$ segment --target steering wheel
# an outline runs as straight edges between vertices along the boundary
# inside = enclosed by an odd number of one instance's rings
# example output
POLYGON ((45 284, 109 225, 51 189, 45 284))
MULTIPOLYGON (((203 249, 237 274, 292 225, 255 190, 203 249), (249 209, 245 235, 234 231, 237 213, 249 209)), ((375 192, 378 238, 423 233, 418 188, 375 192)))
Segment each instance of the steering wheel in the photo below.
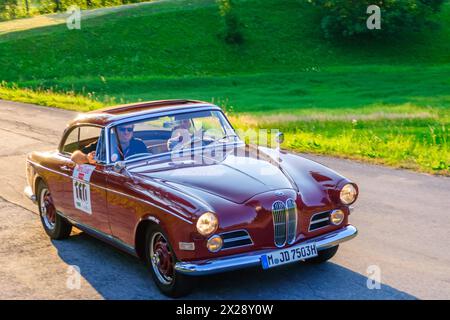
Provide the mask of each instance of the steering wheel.
POLYGON ((204 145, 203 140, 204 135, 205 131, 203 128, 201 128, 195 132, 192 135, 191 133, 191 138, 187 141, 181 144, 182 145, 178 144, 171 148, 168 147, 169 151, 174 151, 172 150, 180 151, 188 147, 193 147, 195 143, 202 141, 202 146, 204 145))
POLYGON ((182 150, 188 147, 194 147, 195 143, 200 142, 204 141, 203 140, 202 138, 195 136, 191 138, 190 141, 185 142, 185 143, 180 146, 176 148, 177 151, 182 150))

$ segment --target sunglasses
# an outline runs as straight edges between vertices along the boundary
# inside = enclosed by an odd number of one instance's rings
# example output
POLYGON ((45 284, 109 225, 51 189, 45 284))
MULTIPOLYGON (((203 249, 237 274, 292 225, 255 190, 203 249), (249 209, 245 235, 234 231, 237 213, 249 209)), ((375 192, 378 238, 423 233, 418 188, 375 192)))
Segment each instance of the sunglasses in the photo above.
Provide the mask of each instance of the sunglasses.
POLYGON ((128 132, 130 133, 133 132, 134 128, 130 127, 132 128, 118 128, 119 131, 123 133, 128 132))

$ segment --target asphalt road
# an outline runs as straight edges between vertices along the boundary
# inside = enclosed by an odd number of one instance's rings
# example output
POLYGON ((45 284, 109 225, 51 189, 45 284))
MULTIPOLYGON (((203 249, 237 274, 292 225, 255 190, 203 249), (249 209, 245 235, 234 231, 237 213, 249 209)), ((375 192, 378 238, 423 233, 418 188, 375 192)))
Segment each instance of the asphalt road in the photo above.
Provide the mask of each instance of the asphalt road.
MULTIPOLYGON (((319 266, 296 264, 265 271, 256 268, 212 276, 201 280, 196 289, 188 298, 199 299, 450 299, 450 178, 432 176, 333 158, 304 155, 332 168, 357 182, 360 187, 360 197, 350 218, 359 229, 358 237, 342 245, 337 255, 331 261, 319 266), (368 278, 373 270, 379 270, 381 283, 378 290, 368 278)), ((72 112, 0 100, 0 299, 164 299, 151 280, 149 272, 140 261, 81 232, 76 232, 66 241, 50 241, 42 229, 36 207, 22 195, 25 179, 25 154, 31 151, 56 148, 67 121, 76 115, 72 112), (72 265, 79 267, 81 275, 79 284, 73 276, 72 265)))

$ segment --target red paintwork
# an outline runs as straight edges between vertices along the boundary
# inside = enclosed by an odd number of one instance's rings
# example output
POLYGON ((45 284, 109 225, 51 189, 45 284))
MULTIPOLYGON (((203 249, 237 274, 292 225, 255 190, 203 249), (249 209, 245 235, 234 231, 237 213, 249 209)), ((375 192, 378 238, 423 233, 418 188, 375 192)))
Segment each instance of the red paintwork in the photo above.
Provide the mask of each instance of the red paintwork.
MULTIPOLYGON (((349 180, 324 166, 294 154, 282 151, 278 163, 271 156, 274 150, 249 146, 234 147, 216 162, 207 165, 197 162, 182 166, 172 166, 164 160, 148 165, 144 162, 138 162, 130 168, 133 178, 115 172, 111 166, 98 165, 91 178, 91 194, 93 214, 89 215, 74 208, 71 177, 72 171, 62 171, 61 167, 69 163, 71 159, 56 152, 34 152, 28 155, 28 182, 35 192, 36 180, 43 179, 50 189, 56 209, 75 221, 82 223, 113 237, 130 246, 135 248, 137 255, 142 255, 142 223, 159 223, 165 232, 178 259, 184 261, 208 259, 261 249, 274 248, 273 225, 271 210, 272 203, 277 200, 295 199, 298 209, 297 242, 341 228, 348 224, 349 208, 339 202, 339 191, 349 180), (246 229, 252 238, 254 245, 211 253, 206 248, 206 238, 197 233, 195 226, 198 216, 207 211, 215 212, 219 220, 219 228, 216 233, 246 229), (339 226, 330 226, 311 232, 307 231, 312 214, 340 208, 345 212, 345 221, 339 226), (179 250, 178 242, 195 242, 195 251, 179 250), (209 171, 224 173, 219 178, 198 175, 209 171), (262 168, 273 168, 276 175, 262 175, 262 168), (284 196, 275 195, 275 190, 283 190, 284 196), (255 162, 249 163, 248 158, 255 162)), ((68 127, 82 123, 92 123, 98 125, 105 125, 112 122, 119 113, 123 117, 127 107, 130 114, 151 108, 162 110, 167 107, 168 101, 123 107, 117 112, 110 109, 86 114, 71 123, 68 127)), ((185 102, 192 107, 193 102, 185 102)))

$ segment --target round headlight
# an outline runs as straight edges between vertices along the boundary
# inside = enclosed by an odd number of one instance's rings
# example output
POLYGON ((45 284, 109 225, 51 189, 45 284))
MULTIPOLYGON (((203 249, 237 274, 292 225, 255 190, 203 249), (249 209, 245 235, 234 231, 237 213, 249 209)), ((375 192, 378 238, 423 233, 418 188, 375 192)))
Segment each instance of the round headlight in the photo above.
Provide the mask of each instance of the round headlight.
POLYGON ((200 216, 196 224, 197 230, 201 235, 206 236, 207 236, 213 233, 217 230, 218 224, 218 220, 215 214, 210 212, 206 212, 200 216))
POLYGON ((355 187, 351 184, 345 184, 340 193, 340 199, 343 204, 349 205, 353 203, 356 199, 357 195, 357 191, 355 187))
POLYGON ((218 235, 213 235, 207 242, 207 247, 210 252, 218 252, 222 247, 223 243, 223 239, 218 235))
POLYGON ((330 220, 333 225, 338 225, 342 223, 344 219, 345 216, 343 211, 341 210, 335 210, 331 213, 330 218, 330 220))

